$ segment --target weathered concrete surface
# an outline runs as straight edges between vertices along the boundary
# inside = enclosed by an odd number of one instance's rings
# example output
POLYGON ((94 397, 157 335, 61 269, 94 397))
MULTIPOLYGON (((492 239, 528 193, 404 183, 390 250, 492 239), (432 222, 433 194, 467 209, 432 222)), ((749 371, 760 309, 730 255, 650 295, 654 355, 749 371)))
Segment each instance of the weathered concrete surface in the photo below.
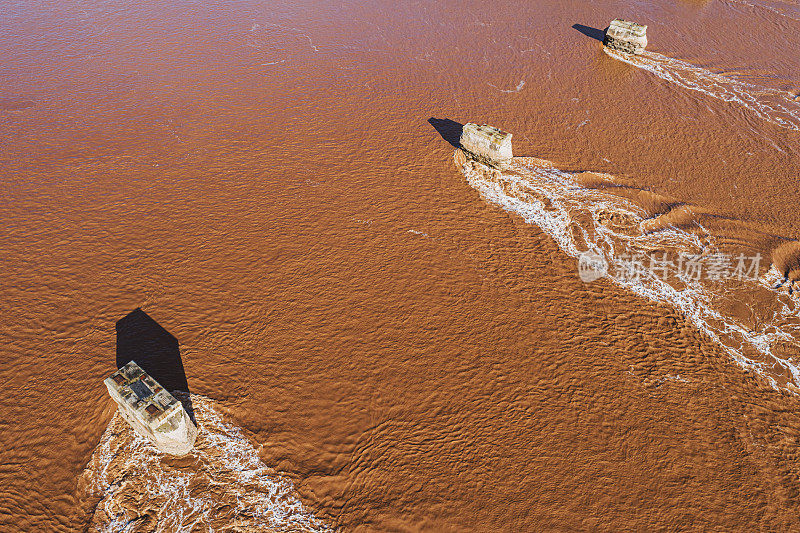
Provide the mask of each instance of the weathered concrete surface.
POLYGON ((489 125, 478 125, 474 123, 466 123, 463 128, 460 139, 461 148, 470 156, 484 163, 497 168, 501 168, 507 165, 513 157, 512 152, 511 134, 489 125))
POLYGON ((123 417, 138 434, 151 440, 160 451, 174 455, 184 455, 192 449, 197 435, 197 429, 180 402, 134 362, 131 361, 119 369, 104 381, 110 395, 116 402, 123 417))
POLYGON ((635 54, 639 54, 644 50, 648 43, 646 33, 647 26, 633 22, 627 21, 620 19, 615 19, 610 24, 607 30, 603 41, 605 45, 611 48, 625 52, 635 54))

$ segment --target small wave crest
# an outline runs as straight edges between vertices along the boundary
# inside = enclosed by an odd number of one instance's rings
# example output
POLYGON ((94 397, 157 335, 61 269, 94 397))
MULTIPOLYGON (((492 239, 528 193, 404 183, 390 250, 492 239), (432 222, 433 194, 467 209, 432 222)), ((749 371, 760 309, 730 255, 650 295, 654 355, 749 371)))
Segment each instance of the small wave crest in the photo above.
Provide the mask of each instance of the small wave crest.
POLYGON ((313 516, 298 499, 291 481, 278 475, 260 460, 257 451, 238 427, 225 422, 210 399, 196 395, 191 396, 199 431, 195 449, 184 457, 173 457, 161 453, 147 440, 135 434, 117 412, 109 424, 89 462, 80 482, 84 502, 89 511, 90 531, 117 533, 124 531, 152 531, 163 532, 188 531, 332 531, 327 526, 313 516))
POLYGON ((519 216, 542 229, 570 256, 584 261, 589 254, 593 265, 629 267, 635 258, 651 258, 651 265, 641 264, 635 276, 612 273, 611 269, 598 268, 596 279, 604 277, 638 295, 653 301, 669 303, 686 317, 694 326, 720 345, 739 364, 762 375, 775 387, 784 386, 796 392, 800 381, 800 362, 794 358, 800 345, 800 323, 797 300, 775 286, 783 275, 774 267, 754 270, 747 277, 710 279, 696 275, 689 270, 668 275, 664 266, 669 258, 702 258, 710 269, 726 250, 701 224, 700 214, 690 207, 664 197, 654 197, 630 187, 631 199, 621 195, 621 181, 607 174, 565 172, 534 158, 514 158, 512 165, 502 172, 462 157, 455 160, 470 185, 487 201, 519 216), (653 268, 652 259, 657 259, 660 264, 653 268))

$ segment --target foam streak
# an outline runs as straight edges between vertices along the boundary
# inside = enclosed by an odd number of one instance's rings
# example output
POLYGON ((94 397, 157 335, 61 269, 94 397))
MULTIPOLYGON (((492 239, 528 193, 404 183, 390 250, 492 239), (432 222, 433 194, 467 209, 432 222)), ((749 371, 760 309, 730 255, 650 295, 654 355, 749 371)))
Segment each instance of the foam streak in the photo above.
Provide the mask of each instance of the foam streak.
POLYGON ((721 75, 663 55, 647 51, 639 55, 631 55, 604 48, 605 53, 616 59, 648 71, 669 82, 684 88, 700 92, 712 97, 744 107, 762 119, 791 130, 800 131, 800 102, 794 101, 794 95, 786 91, 761 87, 721 75))

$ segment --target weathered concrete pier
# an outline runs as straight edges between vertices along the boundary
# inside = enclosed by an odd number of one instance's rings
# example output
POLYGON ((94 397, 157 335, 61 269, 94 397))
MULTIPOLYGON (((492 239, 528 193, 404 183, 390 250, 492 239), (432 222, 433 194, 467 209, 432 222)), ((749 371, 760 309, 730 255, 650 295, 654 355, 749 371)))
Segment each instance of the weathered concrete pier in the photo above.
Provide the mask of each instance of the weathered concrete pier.
POLYGON ((134 362, 131 361, 119 369, 104 381, 109 393, 118 405, 119 411, 123 417, 139 435, 149 439, 160 451, 174 455, 184 455, 192 449, 197 435, 197 428, 180 402, 134 362))
POLYGON ((646 35, 647 26, 633 22, 620 19, 615 19, 610 24, 606 31, 603 43, 607 47, 631 54, 639 54, 643 52, 648 43, 646 35))
POLYGON ((459 143, 468 156, 492 167, 501 169, 506 167, 511 161, 513 157, 512 152, 511 134, 489 125, 478 125, 474 123, 467 123, 463 127, 459 143))

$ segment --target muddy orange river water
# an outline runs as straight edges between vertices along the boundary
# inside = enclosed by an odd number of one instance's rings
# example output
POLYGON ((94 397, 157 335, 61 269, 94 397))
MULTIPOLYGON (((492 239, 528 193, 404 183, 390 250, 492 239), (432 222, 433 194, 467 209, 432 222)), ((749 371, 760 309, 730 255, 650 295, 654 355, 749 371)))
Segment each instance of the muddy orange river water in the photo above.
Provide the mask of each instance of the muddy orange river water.
POLYGON ((505 531, 800 530, 800 294, 794 290, 800 268, 800 4, 795 0, 454 2, 58 1, 0 1, 0 292, 4 309, 0 324, 0 528, 4 531, 505 531), (160 454, 121 420, 102 382, 123 356, 172 361, 188 391, 200 430, 195 451, 181 459, 160 454), (500 172, 453 155, 465 122, 488 123, 513 133, 515 160, 500 172), (602 49, 602 31, 616 16, 648 24, 648 51, 636 58, 602 49))

